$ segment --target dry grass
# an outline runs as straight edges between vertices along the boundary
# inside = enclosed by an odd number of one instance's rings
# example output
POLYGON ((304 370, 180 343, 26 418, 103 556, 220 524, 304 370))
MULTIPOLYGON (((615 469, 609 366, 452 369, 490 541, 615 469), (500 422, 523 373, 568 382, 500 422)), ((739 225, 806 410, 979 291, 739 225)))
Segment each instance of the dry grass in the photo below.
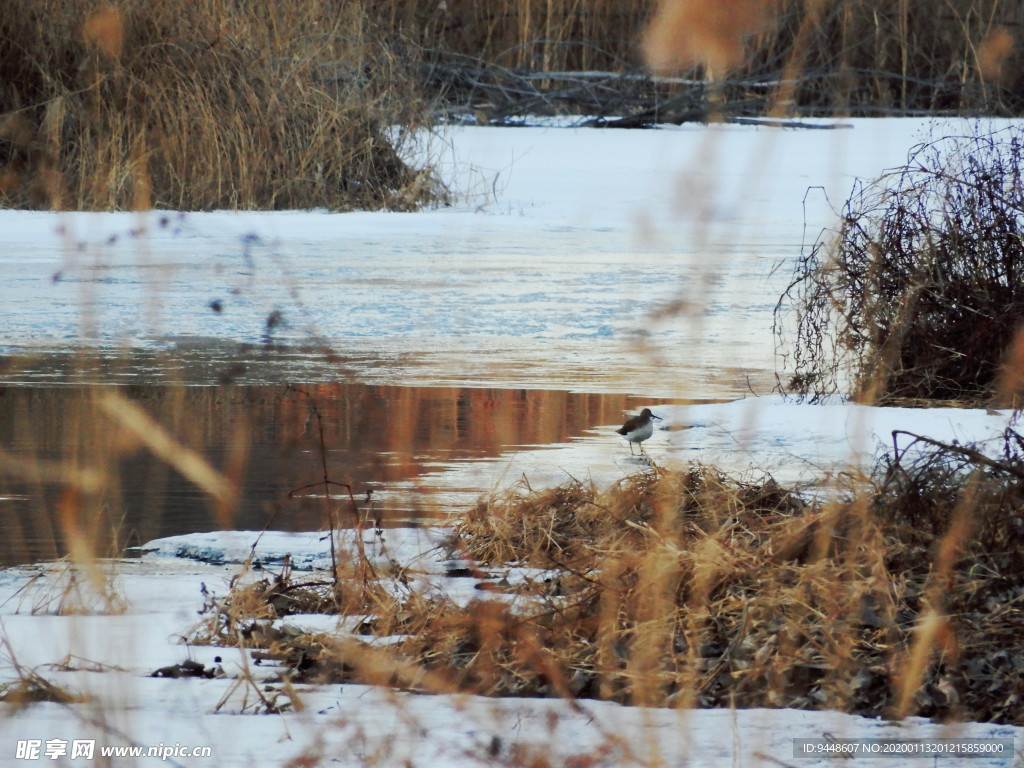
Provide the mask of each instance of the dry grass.
POLYGON ((1021 5, 990 0, 927 0, 915 3, 848 0, 732 0, 710 4, 701 0, 643 0, 632 3, 518 2, 475 4, 405 2, 389 5, 387 23, 423 46, 425 60, 447 66, 469 58, 478 70, 632 71, 646 65, 656 72, 681 78, 664 93, 667 99, 703 80, 714 85, 710 97, 715 104, 744 114, 772 112, 879 114, 993 112, 1019 114, 1022 107, 1019 85, 1024 77, 1019 41, 1024 15, 1021 5))
MULTIPOLYGON (((704 466, 682 473, 654 472, 626 479, 605 495, 576 484, 551 493, 514 499, 471 517, 457 529, 468 550, 487 562, 494 556, 562 571, 558 592, 528 623, 508 611, 503 620, 535 635, 536 646, 556 655, 547 665, 560 674, 547 681, 556 690, 644 705, 842 706, 830 696, 816 702, 825 673, 823 653, 844 634, 842 626, 832 626, 858 596, 846 589, 836 592, 834 569, 864 568, 853 553, 838 550, 837 538, 823 529, 854 525, 834 510, 811 507, 770 480, 740 483, 704 466)), ((437 637, 424 644, 437 647, 437 637)))
MULTIPOLYGON (((11 0, 0 6, 0 206, 67 209, 409 208, 446 197, 429 170, 408 166, 402 146, 430 118, 424 90, 436 98, 461 98, 467 86, 454 71, 490 81, 492 72, 634 72, 646 65, 679 77, 659 87, 656 112, 671 114, 673 99, 695 90, 699 107, 683 111, 691 119, 716 113, 1020 113, 1024 67, 1016 37, 1024 22, 1020 4, 966 0, 914 3, 736 0, 711 6, 694 0, 623 3, 522 2, 499 4, 396 2, 380 5, 335 0, 291 1, 269 8, 252 3, 118 0, 11 0)), ((525 96, 531 111, 569 86, 541 84, 525 96)), ((599 94, 586 87, 583 108, 592 114, 599 94)), ((597 88, 636 89, 635 81, 597 88)))
MULTIPOLYGON (((81 703, 89 699, 59 685, 46 678, 39 669, 30 669, 20 664, 6 636, 0 643, 5 662, 16 675, 13 679, 0 684, 0 701, 10 706, 15 711, 40 702, 52 702, 63 704, 81 703)), ((67 658, 60 667, 73 668, 75 664, 80 664, 81 660, 67 658)))
POLYGON ((104 567, 92 553, 79 552, 75 558, 69 557, 39 566, 39 573, 12 597, 19 611, 26 609, 33 614, 58 615, 109 615, 125 613, 129 605, 119 591, 120 586, 115 569, 104 567))
POLYGON ((53 702, 66 705, 86 701, 85 698, 55 684, 37 672, 38 671, 22 671, 17 680, 7 683, 0 684, 0 701, 12 706, 15 710, 25 708, 30 705, 42 702, 53 702))
MULTIPOLYGON (((548 696, 607 699, 640 705, 827 708, 875 716, 923 715, 941 718, 1020 722, 1024 706, 1017 693, 1023 673, 1007 650, 1024 627, 1020 557, 1012 546, 1024 530, 1019 437, 1009 432, 1006 456, 978 465, 957 446, 933 449, 911 462, 906 453, 888 458, 865 489, 831 502, 810 502, 767 479, 740 482, 702 465, 683 472, 653 471, 626 479, 605 493, 577 481, 545 492, 519 489, 467 513, 456 528, 451 548, 491 572, 520 566, 537 575, 516 586, 491 578, 480 581, 481 598, 468 605, 425 599, 381 582, 389 599, 359 605, 374 616, 360 626, 372 645, 341 634, 247 636, 245 644, 288 666, 287 681, 361 681, 426 692, 467 692, 495 696, 548 696), (372 637, 392 638, 385 646, 372 643, 372 637)), ((244 621, 266 615, 268 599, 262 598, 244 621)))
POLYGON ((411 168, 401 159, 394 126, 415 127, 426 113, 410 86, 409 61, 400 44, 379 31, 364 4, 323 1, 278 3, 272 10, 260 4, 171 0, 96 3, 83 0, 11 0, 0 7, 0 206, 67 209, 355 208, 412 208, 440 192, 428 173, 411 168))

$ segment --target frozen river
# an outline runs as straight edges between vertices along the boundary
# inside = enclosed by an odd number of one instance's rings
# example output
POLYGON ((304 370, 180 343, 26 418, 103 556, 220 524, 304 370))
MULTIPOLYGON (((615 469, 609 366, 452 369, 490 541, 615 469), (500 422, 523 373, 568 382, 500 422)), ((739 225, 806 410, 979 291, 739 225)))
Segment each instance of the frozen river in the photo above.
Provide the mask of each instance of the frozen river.
MULTIPOLYGON (((9 365, 4 378, 21 382, 65 380, 65 356, 87 348, 116 363, 116 380, 264 383, 351 380, 377 384, 526 388, 639 394, 654 397, 733 397, 770 388, 775 365, 770 315, 806 233, 812 238, 831 219, 825 197, 840 206, 856 174, 869 177, 904 160, 907 149, 928 130, 923 120, 880 120, 840 123, 830 130, 727 126, 693 126, 656 131, 454 128, 425 142, 417 151, 430 156, 454 194, 452 207, 416 213, 247 212, 112 214, 0 212, 0 354, 48 353, 47 358, 9 365)), ((89 366, 85 379, 104 378, 89 366)))
MULTIPOLYGON (((904 161, 909 148, 935 128, 921 120, 859 120, 808 127, 694 126, 645 131, 556 128, 452 128, 423 140, 415 152, 430 159, 454 195, 450 206, 416 213, 224 212, 102 214, 0 211, 0 383, 11 386, 0 424, 0 448, 24 461, 112 470, 95 457, 123 450, 87 396, 93 384, 116 383, 163 427, 221 468, 239 464, 244 495, 236 518, 215 517, 200 490, 143 452, 121 460, 120 506, 136 535, 152 537, 227 525, 305 530, 322 524, 320 506, 286 494, 321 474, 316 429, 304 399, 285 383, 307 389, 324 418, 331 476, 363 493, 373 488, 379 515, 397 520, 434 515, 462 507, 509 475, 513 455, 529 461, 520 471, 549 483, 573 476, 622 476, 622 445, 611 430, 625 411, 665 401, 726 400, 770 392, 776 380, 771 313, 803 243, 829 224, 857 176, 869 178, 904 161), (591 448, 564 458, 531 450, 570 443, 591 448)), ((16 477, 0 488, 0 520, 15 521, 36 554, 58 555, 52 531, 62 485, 31 486, 16 477)), ((704 437, 679 448, 683 461, 709 448, 704 437)))

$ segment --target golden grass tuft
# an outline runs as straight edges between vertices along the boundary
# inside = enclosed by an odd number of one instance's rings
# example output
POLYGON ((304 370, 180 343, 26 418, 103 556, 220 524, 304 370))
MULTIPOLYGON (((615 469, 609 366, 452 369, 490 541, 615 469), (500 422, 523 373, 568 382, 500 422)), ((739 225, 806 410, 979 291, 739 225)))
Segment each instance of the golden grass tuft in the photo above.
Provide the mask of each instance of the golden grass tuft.
POLYGON ((556 490, 518 496, 473 512, 457 527, 460 546, 486 562, 515 561, 561 572, 560 589, 535 610, 494 609, 500 629, 485 640, 474 626, 454 638, 442 631, 411 642, 424 659, 447 646, 456 667, 461 655, 495 693, 571 694, 658 705, 830 708, 876 716, 917 714, 1017 722, 1024 712, 1013 691, 1021 673, 1009 671, 1007 649, 1012 633, 1024 630, 1024 612, 1016 606, 1022 564, 1012 543, 1024 528, 1024 484, 1014 472, 1021 462, 1012 451, 994 464, 977 464, 953 447, 882 465, 870 485, 831 502, 810 502, 766 479, 740 482, 701 465, 680 474, 659 470, 625 480, 603 495, 576 482, 556 490), (545 648, 543 665, 523 649, 545 648))
POLYGON ((776 4, 774 0, 726 0, 712 5, 700 0, 662 0, 648 29, 644 42, 645 58, 655 73, 669 74, 703 64, 713 73, 723 73, 742 64, 746 56, 749 39, 757 33, 765 31, 776 4))
POLYGON ((11 682, 0 684, 0 702, 13 706, 14 710, 26 708, 31 705, 42 702, 52 702, 60 704, 68 704, 84 702, 86 698, 70 691, 48 680, 36 671, 23 671, 19 678, 11 682))

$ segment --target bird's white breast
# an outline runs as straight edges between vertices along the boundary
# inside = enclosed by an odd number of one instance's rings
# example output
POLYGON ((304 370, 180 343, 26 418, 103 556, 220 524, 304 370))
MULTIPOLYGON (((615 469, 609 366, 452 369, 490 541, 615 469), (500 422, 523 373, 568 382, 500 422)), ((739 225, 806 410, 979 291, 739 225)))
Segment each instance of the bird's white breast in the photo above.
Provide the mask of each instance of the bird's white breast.
POLYGON ((654 428, 653 421, 648 420, 647 423, 630 431, 626 435, 627 440, 631 442, 641 442, 647 440, 652 436, 654 428))

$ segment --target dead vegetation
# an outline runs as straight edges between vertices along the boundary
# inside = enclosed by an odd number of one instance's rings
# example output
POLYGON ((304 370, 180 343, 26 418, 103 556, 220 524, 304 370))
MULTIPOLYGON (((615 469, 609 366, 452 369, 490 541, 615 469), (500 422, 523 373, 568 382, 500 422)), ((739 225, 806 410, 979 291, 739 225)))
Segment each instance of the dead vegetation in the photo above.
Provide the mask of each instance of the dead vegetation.
POLYGON ((643 0, 631 4, 394 2, 374 5, 333 0, 279 2, 272 10, 252 3, 113 0, 10 0, 0 6, 0 204, 6 207, 97 210, 165 208, 174 209, 411 208, 447 199, 429 168, 411 167, 403 151, 416 129, 439 117, 488 123, 511 122, 527 114, 572 114, 593 116, 593 124, 623 126, 770 115, 1021 114, 1024 67, 1016 37, 1024 22, 1020 4, 967 0, 893 3, 840 0, 830 3, 745 0, 711 6, 695 0, 643 0))
MULTIPOLYGON (((40 668, 29 668, 21 664, 15 654, 9 640, 5 637, 0 643, 0 647, 5 663, 14 673, 13 678, 0 684, 0 702, 9 705, 15 710, 22 709, 39 702, 52 702, 62 704, 80 703, 89 700, 84 696, 49 680, 42 672, 40 668)), ((101 670, 102 666, 74 657, 68 656, 58 665, 46 665, 60 670, 81 669, 101 670)))
POLYGON ((127 609, 127 601, 120 593, 116 569, 105 568, 96 557, 84 557, 80 560, 69 555, 59 560, 37 565, 37 573, 6 601, 12 604, 16 612, 26 611, 34 615, 114 615, 124 613, 127 609))
MULTIPOLYGON (((304 634, 271 622, 274 589, 262 584, 242 617, 235 617, 237 644, 260 649, 260 657, 283 665, 282 682, 360 681, 425 692, 464 692, 495 696, 549 696, 605 699, 639 705, 827 708, 874 716, 910 716, 1020 723, 1024 707, 1019 695, 1024 670, 1009 650, 1024 629, 1024 564, 1014 545, 1024 533, 1021 436, 1008 431, 1004 454, 978 463, 959 446, 925 445, 904 435, 865 487, 829 501, 813 501, 786 490, 767 477, 740 481, 698 464, 683 472, 653 471, 625 479, 605 493, 578 481, 538 493, 520 488, 468 512, 454 530, 452 552, 473 561, 481 597, 468 603, 420 596, 381 578, 378 594, 390 597, 341 611, 368 615, 345 632, 304 634)), ((333 610, 314 598, 302 610, 333 610)), ((223 633, 207 641, 227 642, 223 633)))
POLYGON ((505 122, 527 110, 533 114, 578 114, 620 119, 608 124, 637 125, 760 115, 1020 114, 1023 69, 1018 36, 1023 20, 1021 6, 988 0, 928 0, 912 3, 834 1, 741 0, 712 4, 697 0, 647 0, 630 4, 598 2, 582 6, 570 3, 445 4, 412 2, 390 7, 390 22, 423 48, 423 80, 428 92, 440 98, 452 116, 484 122, 505 122))
POLYGON ((225 2, 195 3, 177 1, 96 3, 83 0, 13 0, 0 5, 0 206, 60 209, 170 209, 413 208, 441 193, 428 172, 409 167, 400 154, 404 134, 396 126, 412 129, 426 117, 425 104, 415 95, 402 45, 374 24, 374 16, 361 3, 289 2, 268 9, 258 4, 225 2))
POLYGON ((798 262, 796 275, 777 306, 775 327, 787 368, 795 373, 787 389, 815 398, 850 387, 861 401, 873 403, 940 401, 1017 406, 1021 386, 1015 373, 1018 330, 1024 320, 1024 198, 1020 159, 1024 138, 1019 127, 991 128, 980 124, 972 135, 935 137, 912 150, 906 165, 867 184, 858 184, 843 209, 837 229, 824 231, 798 262))
POLYGON ((60 704, 80 703, 88 699, 56 684, 45 677, 36 670, 18 670, 19 677, 13 681, 0 684, 0 702, 10 705, 15 709, 21 709, 40 702, 52 702, 60 704))

